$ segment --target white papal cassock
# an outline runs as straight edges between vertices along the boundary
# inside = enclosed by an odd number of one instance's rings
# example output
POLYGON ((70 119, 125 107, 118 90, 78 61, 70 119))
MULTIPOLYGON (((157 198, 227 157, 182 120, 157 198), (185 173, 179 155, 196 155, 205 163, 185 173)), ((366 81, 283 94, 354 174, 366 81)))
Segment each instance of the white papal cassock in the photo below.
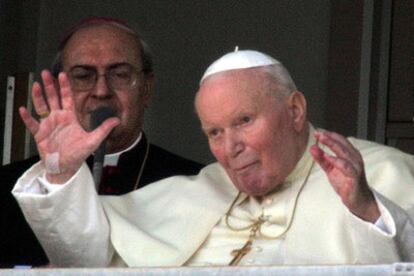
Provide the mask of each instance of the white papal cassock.
POLYGON ((249 225, 261 215, 265 220, 260 229, 262 234, 255 237, 251 250, 240 262, 244 265, 364 264, 391 263, 401 261, 414 261, 414 231, 412 220, 406 210, 414 207, 414 157, 397 150, 370 142, 349 138, 350 142, 362 153, 368 182, 373 189, 380 207, 382 228, 361 220, 349 212, 331 186, 325 174, 318 165, 314 164, 308 150, 315 141, 311 130, 308 148, 300 161, 280 189, 260 199, 242 194, 235 203, 226 224, 225 215, 238 193, 223 169, 217 162, 207 166, 196 176, 190 177, 178 176, 165 179, 123 196, 98 196, 95 191, 93 181, 87 166, 83 165, 74 177, 58 189, 45 182, 43 163, 36 164, 19 179, 13 191, 26 217, 42 244, 52 264, 63 266, 164 266, 199 265, 227 265, 232 258, 231 251, 242 247, 248 238, 249 230, 233 231, 228 226, 239 229, 249 225), (290 228, 284 235, 279 236, 291 222, 290 228), (309 180, 304 181, 309 172, 309 180))

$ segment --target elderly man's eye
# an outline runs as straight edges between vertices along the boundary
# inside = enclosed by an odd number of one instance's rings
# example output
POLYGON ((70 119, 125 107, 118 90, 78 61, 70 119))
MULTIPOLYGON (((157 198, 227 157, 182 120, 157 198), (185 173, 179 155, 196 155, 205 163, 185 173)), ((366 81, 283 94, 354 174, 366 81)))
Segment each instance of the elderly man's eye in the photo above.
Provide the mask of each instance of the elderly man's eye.
POLYGON ((251 120, 251 117, 247 116, 245 116, 241 118, 241 122, 243 123, 247 123, 251 122, 252 118, 251 120))
POLYGON ((114 71, 112 75, 113 75, 113 77, 120 79, 130 79, 131 77, 131 73, 130 71, 122 70, 116 70, 118 71, 114 71))
POLYGON ((213 130, 209 130, 207 134, 208 137, 210 138, 214 138, 218 136, 219 134, 219 130, 217 129, 211 129, 213 130))
POLYGON ((94 77, 94 75, 89 73, 86 73, 82 74, 77 74, 73 76, 74 79, 81 80, 86 80, 93 79, 94 77))
POLYGON ((93 71, 80 68, 79 68, 72 70, 71 74, 70 74, 72 79, 81 80, 86 80, 93 79, 95 76, 95 72, 93 71))
POLYGON ((109 70, 109 75, 113 78, 115 78, 121 80, 127 80, 131 79, 132 76, 134 71, 133 70, 132 66, 125 64, 121 64, 123 65, 118 65, 114 67, 109 70))

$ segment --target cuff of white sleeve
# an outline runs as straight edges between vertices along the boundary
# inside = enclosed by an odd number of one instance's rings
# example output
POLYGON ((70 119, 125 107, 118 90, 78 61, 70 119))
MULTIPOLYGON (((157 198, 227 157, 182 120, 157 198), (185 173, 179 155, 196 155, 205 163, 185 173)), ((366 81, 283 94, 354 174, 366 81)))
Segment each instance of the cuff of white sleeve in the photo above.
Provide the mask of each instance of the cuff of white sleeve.
POLYGON ((375 191, 373 191, 375 200, 377 204, 378 208, 380 212, 380 216, 376 221, 375 223, 371 223, 363 220, 350 212, 351 216, 358 221, 364 223, 371 224, 375 230, 379 233, 385 235, 383 236, 394 237, 396 234, 396 227, 395 222, 387 208, 384 205, 380 200, 375 191))
POLYGON ((59 190, 70 181, 73 177, 69 180, 66 182, 62 184, 55 184, 51 183, 47 180, 46 173, 47 172, 43 172, 38 178, 39 184, 42 194, 47 194, 52 193, 59 190))
POLYGON ((350 212, 348 212, 349 216, 349 223, 352 240, 352 245, 355 251, 355 262, 357 263, 362 261, 365 263, 388 263, 395 262, 399 257, 398 249, 395 242, 396 232, 396 225, 394 220, 391 216, 389 211, 383 206, 388 206, 382 202, 382 198, 379 193, 375 198, 381 215, 381 218, 386 226, 387 232, 385 232, 378 227, 373 223, 365 221, 354 215, 350 212))
POLYGON ((62 184, 56 184, 50 183, 47 179, 46 174, 46 170, 44 169, 44 165, 40 162, 33 166, 35 169, 36 167, 40 170, 37 176, 34 180, 34 181, 27 183, 21 187, 22 189, 22 193, 30 194, 45 195, 61 190, 64 186, 71 182, 79 173, 80 169, 66 182, 62 184))
POLYGON ((387 208, 385 207, 377 196, 375 192, 374 191, 374 196, 379 209, 381 215, 375 223, 376 228, 380 231, 386 235, 393 236, 397 235, 396 234, 396 227, 395 222, 387 208))

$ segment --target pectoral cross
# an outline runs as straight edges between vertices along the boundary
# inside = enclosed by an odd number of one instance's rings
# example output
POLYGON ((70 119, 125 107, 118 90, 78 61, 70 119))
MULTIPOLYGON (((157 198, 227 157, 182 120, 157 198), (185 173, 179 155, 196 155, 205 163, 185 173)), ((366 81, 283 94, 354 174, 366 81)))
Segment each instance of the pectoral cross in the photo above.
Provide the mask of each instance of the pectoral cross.
POLYGON ((231 266, 235 266, 239 264, 243 257, 249 253, 252 249, 252 244, 257 232, 265 221, 264 217, 260 216, 258 220, 250 227, 252 227, 250 231, 249 237, 246 243, 240 249, 236 249, 231 252, 231 255, 234 256, 234 257, 229 264, 231 266))
POLYGON ((233 255, 234 257, 229 264, 231 266, 233 266, 238 265, 242 258, 250 252, 252 248, 251 245, 252 245, 252 241, 249 239, 242 248, 233 250, 231 253, 232 257, 233 255))

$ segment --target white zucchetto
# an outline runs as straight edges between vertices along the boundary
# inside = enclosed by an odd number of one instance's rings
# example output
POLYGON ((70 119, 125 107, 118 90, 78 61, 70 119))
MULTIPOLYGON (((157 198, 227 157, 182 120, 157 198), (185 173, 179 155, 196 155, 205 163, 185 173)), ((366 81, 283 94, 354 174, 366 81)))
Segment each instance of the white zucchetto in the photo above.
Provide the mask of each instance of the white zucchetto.
POLYGON ((243 69, 264 66, 278 64, 280 64, 280 62, 266 54, 253 50, 238 50, 238 47, 236 47, 235 51, 226 54, 212 63, 207 69, 201 79, 200 84, 209 76, 217 73, 230 70, 243 69))

